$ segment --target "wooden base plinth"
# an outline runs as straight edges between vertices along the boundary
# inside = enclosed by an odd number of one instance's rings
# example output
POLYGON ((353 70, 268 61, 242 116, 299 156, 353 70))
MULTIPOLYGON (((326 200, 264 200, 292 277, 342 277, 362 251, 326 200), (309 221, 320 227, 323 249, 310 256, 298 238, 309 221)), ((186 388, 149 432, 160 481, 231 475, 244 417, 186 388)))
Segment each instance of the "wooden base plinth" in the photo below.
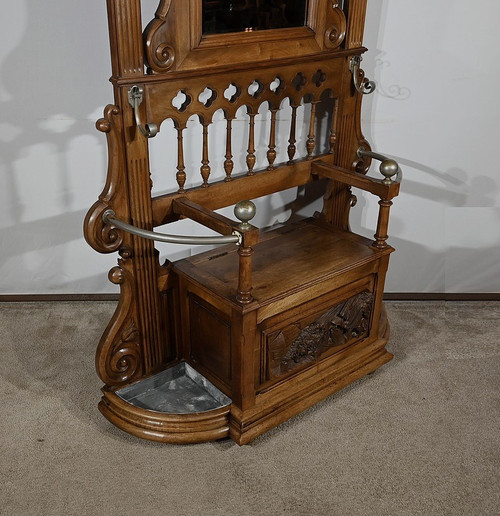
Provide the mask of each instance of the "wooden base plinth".
POLYGON ((247 423, 243 422, 238 418, 231 414, 230 428, 230 436, 234 441, 240 445, 248 444, 257 437, 277 426, 329 396, 340 390, 351 383, 371 373, 392 359, 393 355, 385 350, 381 350, 371 361, 360 368, 350 372, 339 378, 332 379, 331 383, 323 384, 315 391, 309 391, 302 396, 281 404, 277 404, 275 408, 271 413, 267 413, 256 421, 254 420, 247 423))
POLYGON ((160 442, 176 444, 183 444, 207 442, 223 438, 229 436, 229 413, 230 407, 225 407, 203 413, 185 414, 170 414, 152 411, 135 406, 125 401, 109 389, 103 388, 103 396, 98 407, 101 412, 109 421, 122 430, 135 436, 145 439, 160 442))
POLYGON ((167 443, 178 444, 209 442, 230 436, 237 444, 242 445, 249 443, 259 436, 357 380, 371 373, 392 359, 393 355, 385 349, 389 333, 389 324, 384 319, 381 323, 382 336, 370 345, 362 342, 348 348, 337 354, 326 359, 275 387, 258 395, 256 405, 243 413, 235 407, 225 407, 204 413, 190 414, 167 414, 148 410, 137 407, 123 400, 110 389, 104 388, 102 399, 99 404, 99 409, 106 418, 120 429, 137 437, 149 440, 167 443))
POLYGON ((259 436, 359 379, 371 373, 392 359, 393 355, 385 349, 389 332, 389 326, 386 320, 382 328, 384 335, 368 346, 363 346, 363 342, 353 346, 313 367, 312 370, 303 372, 294 379, 286 380, 296 385, 289 386, 294 392, 293 396, 287 395, 287 384, 282 385, 258 396, 256 406, 249 410, 242 412, 232 409, 230 417, 230 437, 240 445, 248 444, 259 436), (296 388, 300 384, 300 391, 296 388))

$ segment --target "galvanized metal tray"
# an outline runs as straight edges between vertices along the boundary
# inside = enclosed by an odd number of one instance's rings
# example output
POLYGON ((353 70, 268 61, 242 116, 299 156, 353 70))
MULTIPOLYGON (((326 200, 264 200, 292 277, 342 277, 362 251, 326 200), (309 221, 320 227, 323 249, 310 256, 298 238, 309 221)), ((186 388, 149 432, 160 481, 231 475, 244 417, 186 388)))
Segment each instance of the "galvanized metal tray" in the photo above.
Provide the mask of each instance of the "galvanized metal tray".
POLYGON ((230 405, 232 400, 187 363, 182 362, 157 374, 116 391, 117 395, 125 401, 137 407, 157 412, 173 414, 185 414, 205 412, 224 407, 230 405))

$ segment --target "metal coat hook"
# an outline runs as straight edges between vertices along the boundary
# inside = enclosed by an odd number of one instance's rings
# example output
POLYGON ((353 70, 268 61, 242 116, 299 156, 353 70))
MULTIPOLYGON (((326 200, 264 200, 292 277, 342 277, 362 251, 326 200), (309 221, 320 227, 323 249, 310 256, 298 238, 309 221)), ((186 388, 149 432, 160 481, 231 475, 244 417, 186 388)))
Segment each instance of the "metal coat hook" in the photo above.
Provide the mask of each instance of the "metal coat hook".
POLYGON ((353 75, 354 85, 357 91, 362 94, 370 94, 374 92, 376 88, 376 85, 374 81, 370 81, 366 78, 360 86, 359 82, 359 78, 360 66, 362 59, 362 57, 358 55, 351 57, 350 66, 350 70, 353 75))
POLYGON ((142 125, 139 108, 143 100, 143 88, 139 86, 135 85, 129 89, 128 94, 128 99, 129 103, 134 110, 135 121, 137 126, 142 134, 147 138, 151 138, 157 135, 158 131, 157 125, 153 123, 149 124, 142 125))

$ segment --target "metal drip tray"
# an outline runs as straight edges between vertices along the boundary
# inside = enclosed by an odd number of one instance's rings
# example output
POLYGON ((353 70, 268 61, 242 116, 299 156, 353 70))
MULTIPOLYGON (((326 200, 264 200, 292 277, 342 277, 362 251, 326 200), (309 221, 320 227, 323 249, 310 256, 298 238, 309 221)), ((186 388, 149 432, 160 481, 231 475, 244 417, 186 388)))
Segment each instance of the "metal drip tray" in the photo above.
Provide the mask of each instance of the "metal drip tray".
POLYGON ((116 391, 116 395, 134 406, 157 412, 172 414, 184 414, 205 412, 224 407, 230 405, 232 400, 188 364, 182 362, 162 372, 116 391))

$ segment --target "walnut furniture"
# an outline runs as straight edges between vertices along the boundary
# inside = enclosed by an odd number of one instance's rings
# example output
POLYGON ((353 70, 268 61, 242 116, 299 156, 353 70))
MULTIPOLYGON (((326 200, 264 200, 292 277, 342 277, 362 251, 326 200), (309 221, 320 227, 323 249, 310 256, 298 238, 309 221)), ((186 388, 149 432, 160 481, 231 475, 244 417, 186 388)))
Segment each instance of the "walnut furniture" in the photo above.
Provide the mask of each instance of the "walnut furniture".
POLYGON ((360 113, 362 97, 376 89, 360 69, 367 0, 212 1, 192 0, 161 0, 153 19, 143 31, 140 0, 107 0, 111 48, 114 100, 96 126, 107 137, 109 160, 106 187, 87 215, 83 228, 88 242, 99 253, 119 252, 118 265, 111 270, 108 278, 120 287, 120 302, 97 348, 96 369, 105 386, 99 407, 104 416, 121 429, 139 437, 168 443, 195 443, 229 437, 242 445, 389 361, 393 357, 385 348, 390 330, 382 299, 391 247, 386 243, 390 205, 399 192, 401 172, 396 162, 372 151, 361 133, 360 113), (311 218, 286 223, 275 229, 257 228, 250 223, 256 210, 251 200, 291 188, 315 185, 324 190, 323 208, 311 218), (171 151, 177 190, 163 195, 152 195, 148 141, 156 136, 165 120, 173 121, 178 143, 171 151), (349 211, 355 203, 352 186, 378 196, 380 208, 374 241, 350 232, 349 211), (187 259, 160 264, 154 240, 194 244, 209 243, 218 247, 187 259), (187 217, 221 235, 212 237, 176 237, 153 230, 158 227, 187 217), (245 106, 248 141, 245 152, 246 171, 235 173, 234 123, 245 106), (199 172, 186 166, 190 145, 185 136, 188 120, 197 118, 202 142, 199 172), (263 105, 270 112, 264 164, 259 162, 255 124, 263 105), (287 161, 277 163, 277 120, 287 110, 287 161), (224 179, 212 181, 211 147, 224 148, 224 179), (210 137, 214 113, 223 110, 226 136, 217 143, 210 137), (306 140, 301 144, 298 111, 306 105, 306 140), (381 180, 366 175, 373 159, 380 161, 381 180), (235 205, 236 222, 214 211, 235 205), (328 120, 327 135, 318 129, 328 120), (199 174, 199 184, 189 186, 199 174))

